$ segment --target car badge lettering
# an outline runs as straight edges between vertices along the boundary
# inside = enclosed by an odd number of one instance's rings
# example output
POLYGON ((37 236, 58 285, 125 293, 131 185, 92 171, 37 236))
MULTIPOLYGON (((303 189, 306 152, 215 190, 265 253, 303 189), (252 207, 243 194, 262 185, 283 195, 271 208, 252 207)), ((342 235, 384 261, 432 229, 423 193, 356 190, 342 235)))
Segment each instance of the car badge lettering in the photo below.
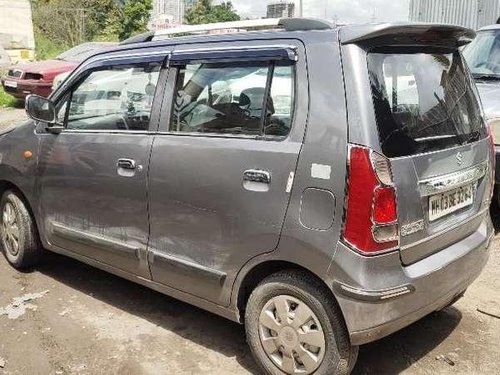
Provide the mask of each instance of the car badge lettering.
POLYGON ((420 231, 424 229, 424 220, 422 219, 402 226, 399 234, 404 237, 415 233, 420 231))

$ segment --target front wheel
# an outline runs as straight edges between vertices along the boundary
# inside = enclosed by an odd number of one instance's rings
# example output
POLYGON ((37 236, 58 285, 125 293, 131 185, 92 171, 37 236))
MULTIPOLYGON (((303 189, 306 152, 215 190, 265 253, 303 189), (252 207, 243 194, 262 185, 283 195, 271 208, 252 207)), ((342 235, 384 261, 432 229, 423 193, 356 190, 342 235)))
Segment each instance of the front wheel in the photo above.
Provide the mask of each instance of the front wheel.
POLYGON ((0 202, 1 221, 0 228, 0 238, 4 254, 9 263, 16 268, 24 268, 32 266, 36 264, 40 257, 41 249, 35 224, 23 200, 14 192, 9 190, 4 193, 0 202))
POLYGON ((346 327, 338 307, 329 293, 320 283, 306 274, 293 271, 276 273, 267 278, 258 285, 248 300, 245 317, 247 340, 255 358, 266 374, 273 375, 313 374, 318 375, 347 375, 353 367, 356 360, 358 348, 350 345, 346 327))

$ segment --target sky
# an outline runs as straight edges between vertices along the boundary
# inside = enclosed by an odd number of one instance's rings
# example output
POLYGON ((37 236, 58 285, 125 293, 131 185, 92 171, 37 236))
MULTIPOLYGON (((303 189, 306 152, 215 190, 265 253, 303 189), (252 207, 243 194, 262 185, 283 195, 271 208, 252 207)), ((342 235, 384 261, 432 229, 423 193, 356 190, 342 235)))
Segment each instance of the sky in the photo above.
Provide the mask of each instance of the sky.
MULTIPOLYGON (((409 0, 303 0, 303 5, 304 17, 325 18, 331 20, 335 20, 341 23, 361 23, 366 22, 405 21, 408 19, 409 7, 409 0)), ((261 17, 266 15, 266 5, 272 0, 231 0, 238 13, 244 17, 261 17)), ((295 0, 297 10, 299 0, 295 0)))

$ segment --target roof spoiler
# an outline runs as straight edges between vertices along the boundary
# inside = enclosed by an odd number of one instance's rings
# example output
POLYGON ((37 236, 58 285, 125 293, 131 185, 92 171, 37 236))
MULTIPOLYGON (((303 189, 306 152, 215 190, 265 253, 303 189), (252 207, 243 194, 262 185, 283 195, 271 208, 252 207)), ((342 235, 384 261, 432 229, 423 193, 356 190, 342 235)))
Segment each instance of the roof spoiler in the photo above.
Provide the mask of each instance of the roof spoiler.
POLYGON ((340 43, 346 44, 385 45, 413 45, 417 44, 442 45, 449 45, 460 46, 469 43, 475 38, 476 34, 472 29, 451 25, 416 23, 401 23, 399 24, 389 23, 379 24, 347 27, 340 30, 340 43))

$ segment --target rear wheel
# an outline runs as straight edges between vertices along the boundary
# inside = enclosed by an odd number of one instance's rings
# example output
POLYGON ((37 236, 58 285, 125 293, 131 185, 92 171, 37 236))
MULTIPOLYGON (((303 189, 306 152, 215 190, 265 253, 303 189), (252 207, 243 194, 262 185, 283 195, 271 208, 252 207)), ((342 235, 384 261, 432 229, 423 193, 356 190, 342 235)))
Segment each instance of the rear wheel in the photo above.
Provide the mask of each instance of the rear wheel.
POLYGON ((258 285, 248 300, 245 317, 247 340, 255 358, 266 374, 275 375, 309 374, 322 375, 333 375, 348 374, 353 367, 357 356, 358 347, 351 347, 345 324, 338 308, 332 297, 319 282, 304 273, 291 271, 277 273, 267 278, 258 285))
POLYGON ((38 234, 34 223, 25 204, 15 192, 8 190, 3 195, 0 204, 0 218, 1 222, 0 229, 0 238, 4 254, 9 263, 17 268, 26 268, 34 265, 39 261, 41 250, 38 239, 38 234))

